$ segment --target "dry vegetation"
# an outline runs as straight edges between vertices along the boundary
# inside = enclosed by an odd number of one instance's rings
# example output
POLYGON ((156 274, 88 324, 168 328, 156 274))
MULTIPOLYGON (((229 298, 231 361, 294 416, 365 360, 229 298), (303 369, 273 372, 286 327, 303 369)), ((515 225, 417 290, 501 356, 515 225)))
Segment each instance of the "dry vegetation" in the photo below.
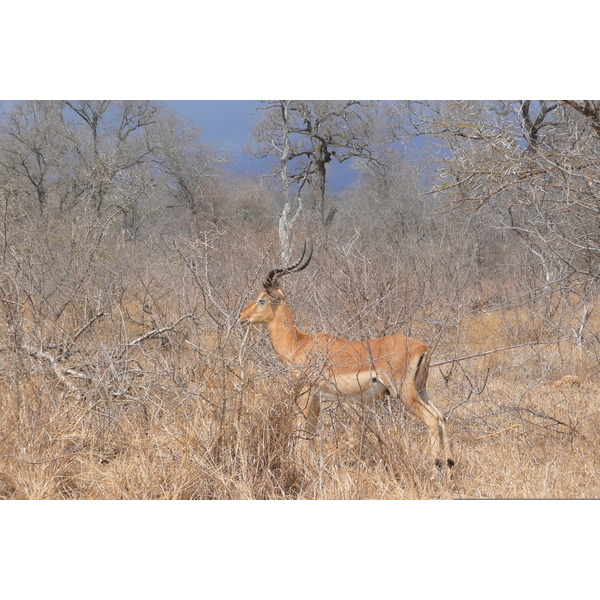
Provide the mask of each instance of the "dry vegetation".
MULTIPOLYGON (((446 414, 458 461, 451 483, 431 474, 424 427, 398 404, 373 406, 328 405, 321 420, 320 437, 309 443, 298 434, 298 412, 290 397, 290 375, 274 358, 264 331, 244 331, 236 322, 241 307, 257 292, 266 269, 278 263, 276 230, 249 224, 242 229, 225 223, 189 229, 179 221, 179 234, 141 236, 128 242, 110 217, 34 221, 5 218, 0 295, 2 327, 0 362, 0 497, 8 499, 354 499, 481 498, 587 498, 600 496, 598 337, 600 314, 591 312, 583 346, 576 346, 572 331, 581 315, 581 298, 576 289, 547 291, 518 279, 510 266, 473 286, 474 261, 461 234, 441 248, 434 237, 416 245, 411 235, 393 240, 353 234, 344 215, 326 235, 312 232, 317 250, 310 269, 285 284, 300 327, 353 338, 402 331, 433 343, 434 355, 429 387, 433 400, 446 414), (371 433, 372 418, 384 433, 383 444, 371 433)), ((162 231, 174 230, 173 223, 161 224, 162 231)))
POLYGON ((200 144, 198 128, 186 126, 159 103, 139 101, 15 102, 0 120, 0 497, 8 499, 280 499, 599 498, 600 282, 600 104, 539 101, 392 103, 312 101, 274 103, 258 132, 279 157, 278 190, 246 177, 228 178, 217 168, 224 156, 200 144), (283 282, 299 328, 356 340, 400 332, 428 342, 434 352, 428 390, 436 406, 445 413, 458 462, 451 482, 433 475, 424 427, 397 402, 366 407, 333 403, 326 406, 315 441, 303 439, 289 371, 275 359, 265 331, 243 329, 236 323, 241 308, 256 296, 267 270, 279 265, 281 253, 298 248, 306 237, 314 241, 315 255, 309 268, 283 282), (326 163, 353 154, 363 159, 360 182, 334 197, 325 195, 326 163), (417 156, 419 175, 393 144, 422 136, 439 145, 417 156), (277 120, 286 106, 303 115, 300 123, 277 120))

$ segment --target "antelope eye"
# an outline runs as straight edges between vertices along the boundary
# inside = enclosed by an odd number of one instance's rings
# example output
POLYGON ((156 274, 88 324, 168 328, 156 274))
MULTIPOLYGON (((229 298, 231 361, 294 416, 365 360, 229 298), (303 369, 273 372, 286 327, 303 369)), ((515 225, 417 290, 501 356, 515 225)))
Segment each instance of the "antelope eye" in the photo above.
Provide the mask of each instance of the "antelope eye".
POLYGON ((260 305, 264 305, 266 304, 266 300, 263 298, 262 298, 258 300, 258 304, 260 305))

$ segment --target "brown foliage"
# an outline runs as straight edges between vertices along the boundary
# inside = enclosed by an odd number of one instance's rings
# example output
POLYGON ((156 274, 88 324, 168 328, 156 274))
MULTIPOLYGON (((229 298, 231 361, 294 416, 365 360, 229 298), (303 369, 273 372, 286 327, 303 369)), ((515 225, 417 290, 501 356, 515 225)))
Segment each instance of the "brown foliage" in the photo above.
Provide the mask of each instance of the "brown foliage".
POLYGON ((246 336, 236 323, 240 307, 255 294, 266 271, 279 263, 275 229, 240 227, 227 218, 191 233, 124 241, 116 224, 100 220, 24 222, 6 216, 0 287, 0 497, 9 498, 315 499, 500 497, 595 497, 599 495, 598 344, 592 333, 599 330, 600 314, 591 314, 583 347, 572 342, 581 304, 577 291, 523 295, 518 280, 507 277, 501 294, 490 297, 496 272, 473 287, 474 262, 457 236, 443 247, 406 238, 389 242, 348 234, 343 218, 324 238, 315 232, 315 264, 285 285, 300 326, 309 331, 323 330, 350 338, 402 331, 431 342, 435 350, 429 392, 444 412, 459 460, 451 484, 431 476, 423 427, 396 402, 370 407, 332 403, 326 406, 316 441, 302 439, 288 371, 273 356, 264 332, 252 331, 246 336), (572 376, 573 385, 554 385, 572 376), (383 435, 374 436, 374 422, 383 435))

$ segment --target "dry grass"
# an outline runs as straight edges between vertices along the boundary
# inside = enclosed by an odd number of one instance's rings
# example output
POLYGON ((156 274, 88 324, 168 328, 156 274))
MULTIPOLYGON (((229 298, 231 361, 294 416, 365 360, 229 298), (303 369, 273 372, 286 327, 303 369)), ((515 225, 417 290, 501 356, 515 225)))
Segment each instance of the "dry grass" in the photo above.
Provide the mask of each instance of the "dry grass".
MULTIPOLYGON (((450 483, 432 472, 424 427, 397 404, 369 407, 330 404, 325 409, 316 441, 303 440, 297 408, 291 395, 289 375, 274 358, 264 332, 245 335, 235 321, 242 303, 257 289, 265 249, 257 242, 249 254, 236 238, 219 235, 153 253, 104 240, 93 253, 71 251, 69 268, 45 269, 46 247, 26 249, 31 257, 28 277, 5 261, 1 298, 3 346, 0 353, 0 498, 11 499, 373 499, 474 498, 600 498, 598 346, 592 335, 581 349, 567 336, 555 337, 556 330, 570 332, 575 311, 545 315, 531 305, 459 312, 433 289, 415 293, 409 276, 389 278, 392 286, 380 294, 385 303, 362 297, 337 299, 338 290, 330 284, 342 270, 323 253, 308 283, 290 280, 289 296, 301 323, 337 332, 404 328, 426 336, 439 315, 447 315, 447 324, 436 329, 434 360, 429 386, 431 398, 446 415, 458 462, 450 483), (461 358, 513 346, 517 348, 456 361, 461 358), (364 314, 358 327, 347 319, 364 314), (383 437, 374 436, 375 424, 383 437)), ((370 291, 369 272, 359 261, 354 271, 363 273, 365 291, 370 291)), ((598 332, 600 315, 593 313, 587 327, 598 332)))
MULTIPOLYGON (((262 338, 247 344, 240 361, 240 332, 230 332, 227 341, 198 329, 195 340, 162 343, 152 338, 129 350, 128 359, 135 373, 117 373, 109 386, 109 375, 97 367, 95 383, 68 379, 81 393, 70 390, 42 358, 29 357, 30 364, 18 378, 2 378, 0 416, 0 497, 24 499, 89 498, 100 499, 280 499, 579 498, 600 497, 599 416, 598 407, 600 384, 591 367, 555 358, 561 369, 552 370, 554 346, 539 353, 534 346, 470 360, 445 381, 440 370, 434 368, 430 381, 431 398, 448 414, 448 427, 459 460, 451 483, 432 475, 423 426, 397 406, 376 406, 366 411, 352 405, 327 405, 317 440, 305 441, 300 433, 297 410, 291 398, 286 373, 274 371, 268 351, 261 363, 254 351, 265 351, 262 338), (372 434, 375 421, 383 434, 383 444, 372 434), (545 374, 543 380, 531 378, 536 370, 545 374), (579 374, 564 376, 565 368, 579 374)), ((476 353, 482 345, 475 343, 463 350, 476 353)))

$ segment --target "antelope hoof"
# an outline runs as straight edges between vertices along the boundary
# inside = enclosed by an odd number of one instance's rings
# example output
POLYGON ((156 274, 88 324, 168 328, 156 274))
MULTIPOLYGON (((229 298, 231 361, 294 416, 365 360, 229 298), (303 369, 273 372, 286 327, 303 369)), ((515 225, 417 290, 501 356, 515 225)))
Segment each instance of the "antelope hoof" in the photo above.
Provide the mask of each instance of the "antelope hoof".
MULTIPOLYGON (((436 460, 435 458, 435 465, 438 469, 442 470, 443 468, 443 462, 441 459, 437 458, 436 460)), ((446 461, 448 468, 453 468, 456 462, 452 459, 448 458, 446 461)))

